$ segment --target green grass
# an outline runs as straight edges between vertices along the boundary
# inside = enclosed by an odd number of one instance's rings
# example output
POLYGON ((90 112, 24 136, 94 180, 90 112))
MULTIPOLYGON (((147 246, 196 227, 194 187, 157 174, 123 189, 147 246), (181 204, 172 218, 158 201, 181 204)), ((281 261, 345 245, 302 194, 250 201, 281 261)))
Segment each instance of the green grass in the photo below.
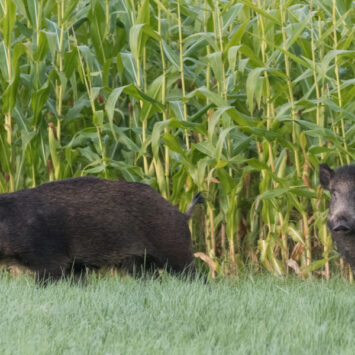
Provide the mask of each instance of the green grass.
POLYGON ((355 300, 355 286, 335 277, 329 281, 302 281, 292 278, 287 280, 268 277, 249 277, 236 281, 214 281, 206 285, 201 282, 186 282, 170 277, 164 277, 162 281, 145 281, 116 277, 90 278, 87 286, 70 285, 66 282, 59 282, 44 288, 36 286, 31 278, 23 276, 15 279, 9 278, 5 275, 0 278, 0 354, 204 354, 354 354, 355 300))

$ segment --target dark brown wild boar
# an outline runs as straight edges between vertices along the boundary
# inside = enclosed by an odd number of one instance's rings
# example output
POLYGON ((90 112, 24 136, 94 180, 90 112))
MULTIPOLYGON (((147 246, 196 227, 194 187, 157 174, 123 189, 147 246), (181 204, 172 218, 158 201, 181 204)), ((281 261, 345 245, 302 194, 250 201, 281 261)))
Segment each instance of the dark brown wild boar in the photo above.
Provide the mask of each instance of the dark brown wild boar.
POLYGON ((335 242, 340 253, 350 265, 354 274, 355 274, 355 165, 345 166, 341 167, 334 171, 325 164, 321 164, 319 170, 319 179, 323 188, 329 190, 331 194, 331 199, 327 223, 332 235, 332 237, 335 242))
POLYGON ((13 263, 26 267, 35 273, 38 279, 57 279, 73 272, 77 275, 82 273, 86 268, 114 267, 132 269, 133 263, 138 271, 140 267, 167 267, 168 271, 180 273, 187 268, 194 270, 194 261, 188 221, 196 204, 204 202, 200 194, 196 195, 184 215, 149 186, 139 183, 111 181, 94 177, 78 177, 44 184, 34 188, 11 193, 0 194, 0 260, 7 263, 13 263))

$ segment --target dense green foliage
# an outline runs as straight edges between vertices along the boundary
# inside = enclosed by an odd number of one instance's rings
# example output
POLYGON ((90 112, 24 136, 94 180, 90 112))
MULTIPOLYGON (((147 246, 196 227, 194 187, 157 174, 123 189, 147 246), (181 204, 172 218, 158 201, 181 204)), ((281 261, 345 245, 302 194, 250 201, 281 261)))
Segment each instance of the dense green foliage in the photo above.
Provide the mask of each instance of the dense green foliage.
POLYGON ((238 1, 104 0, 0 0, 0 190, 9 191, 37 185, 45 181, 88 174, 144 182, 154 186, 164 196, 184 210, 196 191, 206 191, 207 207, 192 226, 195 250, 205 253, 217 263, 217 272, 238 273, 247 265, 266 267, 272 273, 287 274, 292 270, 305 277, 315 270, 329 278, 332 243, 325 224, 327 200, 318 186, 317 175, 318 164, 324 161, 335 167, 353 161, 355 154, 354 82, 355 56, 354 26, 355 16, 353 2, 348 0, 307 1, 245 0, 238 1))
POLYGON ((86 287, 71 286, 66 282, 55 283, 45 288, 38 287, 24 277, 13 279, 0 278, 0 311, 1 315, 0 330, 0 354, 12 354, 146 354, 345 354, 354 354, 353 336, 355 323, 355 297, 354 286, 340 279, 334 278, 328 282, 316 281, 306 282, 289 278, 285 280, 263 276, 255 279, 249 278, 238 281, 213 282, 206 285, 200 282, 185 282, 168 276, 161 281, 139 281, 129 278, 106 277, 100 280, 92 278, 86 287))

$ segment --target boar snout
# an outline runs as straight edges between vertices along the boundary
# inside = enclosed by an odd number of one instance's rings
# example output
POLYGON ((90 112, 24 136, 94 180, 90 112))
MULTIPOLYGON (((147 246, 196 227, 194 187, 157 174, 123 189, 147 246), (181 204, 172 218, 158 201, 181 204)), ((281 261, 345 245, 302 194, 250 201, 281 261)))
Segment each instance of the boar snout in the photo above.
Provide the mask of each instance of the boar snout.
POLYGON ((346 220, 343 218, 342 218, 332 223, 329 223, 329 228, 330 228, 332 232, 339 233, 347 233, 351 231, 350 223, 346 220))
POLYGON ((333 239, 336 243, 339 252, 351 266, 354 276, 355 274, 355 165, 351 165, 343 166, 334 171, 325 164, 320 164, 319 169, 319 179, 322 187, 330 192, 331 198, 327 223, 332 235, 333 239))
POLYGON ((319 176, 320 182, 323 188, 330 191, 331 197, 328 219, 328 226, 332 233, 344 234, 355 233, 355 166, 345 166, 341 167, 335 171, 331 169, 325 164, 321 164, 319 168, 319 176))
POLYGON ((333 233, 346 234, 355 231, 355 220, 354 216, 351 216, 349 212, 351 210, 351 206, 347 203, 343 201, 338 201, 341 199, 336 199, 332 197, 328 218, 328 226, 331 232, 333 233))

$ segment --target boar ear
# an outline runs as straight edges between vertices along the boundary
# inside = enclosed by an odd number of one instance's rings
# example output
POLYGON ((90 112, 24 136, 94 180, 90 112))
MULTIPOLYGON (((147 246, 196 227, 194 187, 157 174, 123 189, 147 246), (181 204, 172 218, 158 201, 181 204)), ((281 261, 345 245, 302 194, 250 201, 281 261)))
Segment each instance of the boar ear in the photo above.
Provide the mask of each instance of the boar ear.
POLYGON ((331 170, 327 164, 320 164, 319 167, 319 179, 322 187, 325 189, 329 190, 330 186, 330 183, 334 175, 334 171, 332 169, 331 170))

